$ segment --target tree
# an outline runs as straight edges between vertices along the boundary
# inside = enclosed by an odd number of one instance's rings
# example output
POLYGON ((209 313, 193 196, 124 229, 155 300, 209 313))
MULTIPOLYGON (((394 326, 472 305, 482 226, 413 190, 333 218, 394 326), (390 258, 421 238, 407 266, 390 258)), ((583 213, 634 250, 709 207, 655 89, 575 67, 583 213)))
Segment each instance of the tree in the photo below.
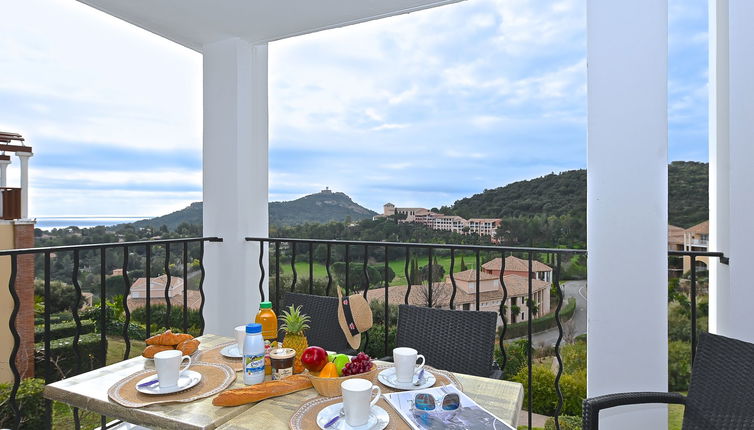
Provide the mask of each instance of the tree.
MULTIPOLYGON (((436 257, 435 257, 433 262, 432 269, 432 282, 438 282, 442 281, 445 273, 445 269, 442 265, 438 264, 436 257)), ((420 267, 421 278, 422 282, 429 279, 429 265, 420 267)))
POLYGON ((459 269, 459 272, 462 272, 468 270, 468 268, 466 264, 465 263, 464 258, 462 255, 461 258, 459 269))
MULTIPOLYGON (((55 313, 65 311, 72 311, 74 305, 76 301, 76 292, 73 286, 60 281, 50 281, 50 293, 49 302, 44 304, 51 313, 55 313)), ((34 284, 35 296, 35 300, 44 300, 45 287, 44 286, 44 281, 40 279, 35 279, 34 284)), ((83 302, 83 298, 80 304, 79 302, 79 309, 83 302)))

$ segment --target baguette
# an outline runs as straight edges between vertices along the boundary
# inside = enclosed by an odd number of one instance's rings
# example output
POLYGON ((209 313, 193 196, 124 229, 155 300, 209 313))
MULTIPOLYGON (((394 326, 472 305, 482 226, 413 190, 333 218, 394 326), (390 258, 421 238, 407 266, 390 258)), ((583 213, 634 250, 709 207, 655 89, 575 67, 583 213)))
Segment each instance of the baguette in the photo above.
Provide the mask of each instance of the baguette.
POLYGON ((270 398, 284 395, 303 390, 312 387, 312 385, 307 375, 294 375, 284 379, 264 382, 259 384, 241 388, 227 390, 221 393, 213 399, 213 405, 218 406, 236 406, 256 402, 270 398))

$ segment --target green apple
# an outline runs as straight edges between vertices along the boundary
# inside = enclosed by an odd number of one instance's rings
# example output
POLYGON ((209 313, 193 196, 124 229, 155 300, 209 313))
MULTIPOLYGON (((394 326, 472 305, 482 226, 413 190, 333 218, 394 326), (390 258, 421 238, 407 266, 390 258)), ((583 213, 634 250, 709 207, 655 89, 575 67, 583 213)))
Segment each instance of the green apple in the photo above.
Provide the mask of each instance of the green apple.
POLYGON ((338 375, 338 376, 342 376, 342 371, 346 364, 350 362, 350 358, 347 355, 343 354, 337 354, 333 359, 332 363, 333 362, 336 368, 338 375))

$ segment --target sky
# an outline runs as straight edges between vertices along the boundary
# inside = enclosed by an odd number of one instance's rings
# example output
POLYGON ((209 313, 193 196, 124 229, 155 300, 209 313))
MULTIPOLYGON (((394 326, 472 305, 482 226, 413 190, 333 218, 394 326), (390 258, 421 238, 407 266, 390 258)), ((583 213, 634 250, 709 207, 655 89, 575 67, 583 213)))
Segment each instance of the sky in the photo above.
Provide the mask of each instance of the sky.
MULTIPOLYGON (((582 168, 586 165, 586 15, 585 0, 470 0, 453 5, 270 43, 269 52, 270 168, 270 201, 289 200, 329 187, 347 193, 357 202, 378 212, 386 201, 401 206, 437 207, 490 188, 559 171, 582 168)), ((202 55, 71 0, 0 0, 0 130, 22 133, 36 153, 30 163, 30 216, 158 216, 201 200, 202 55)), ((669 160, 707 161, 707 0, 669 0, 669 160)), ((9 187, 19 183, 16 157, 9 171, 9 187)))

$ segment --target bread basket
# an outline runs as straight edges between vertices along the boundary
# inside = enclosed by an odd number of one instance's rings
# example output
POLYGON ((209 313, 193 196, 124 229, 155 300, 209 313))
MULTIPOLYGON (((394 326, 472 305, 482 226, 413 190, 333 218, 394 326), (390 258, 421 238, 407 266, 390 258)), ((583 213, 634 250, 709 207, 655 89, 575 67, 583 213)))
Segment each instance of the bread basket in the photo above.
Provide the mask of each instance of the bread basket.
POLYGON ((333 378, 324 378, 308 374, 309 378, 317 392, 321 395, 327 397, 334 397, 342 395, 341 388, 341 383, 347 379, 356 378, 366 379, 373 383, 379 372, 377 365, 373 363, 370 371, 355 375, 333 378))

